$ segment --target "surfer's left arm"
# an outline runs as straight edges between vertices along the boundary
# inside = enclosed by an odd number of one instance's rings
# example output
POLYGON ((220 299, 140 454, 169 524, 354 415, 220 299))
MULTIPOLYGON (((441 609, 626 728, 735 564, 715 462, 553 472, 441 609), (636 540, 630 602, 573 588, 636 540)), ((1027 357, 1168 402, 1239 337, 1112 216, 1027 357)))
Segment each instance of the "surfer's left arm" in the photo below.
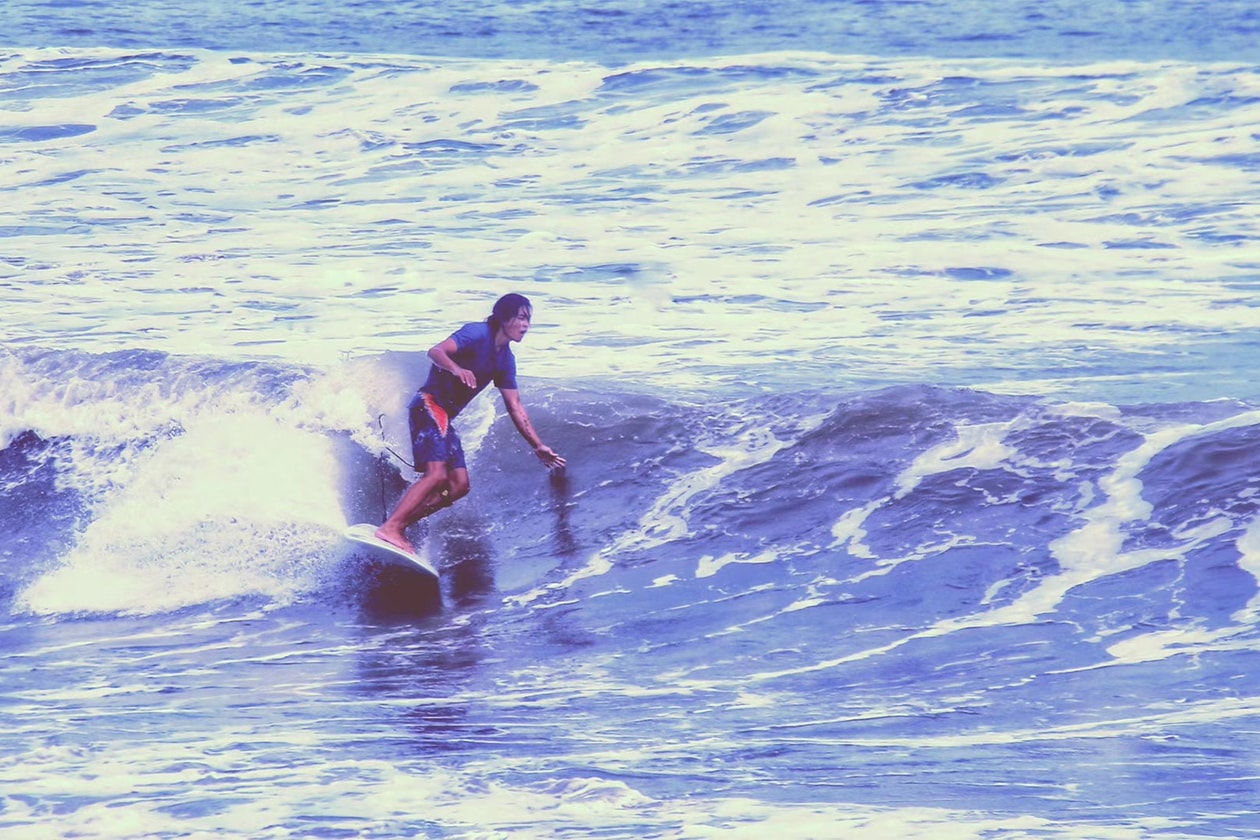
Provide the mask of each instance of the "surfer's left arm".
POLYGON ((562 468, 566 465, 566 460, 549 447, 544 444, 532 425, 518 391, 514 389, 501 389, 501 394, 509 415, 521 436, 533 447, 535 453, 546 467, 550 469, 562 468))

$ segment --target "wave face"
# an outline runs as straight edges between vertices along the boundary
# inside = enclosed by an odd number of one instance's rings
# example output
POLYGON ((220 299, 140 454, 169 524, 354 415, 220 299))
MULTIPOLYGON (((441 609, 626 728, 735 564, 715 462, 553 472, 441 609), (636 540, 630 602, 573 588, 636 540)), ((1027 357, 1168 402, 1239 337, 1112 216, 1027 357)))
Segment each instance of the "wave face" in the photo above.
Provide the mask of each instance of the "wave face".
MULTIPOLYGON (((7 393, 24 391, 28 429, 10 428, 0 462, 8 648, 17 661, 66 662, 71 670, 114 674, 88 693, 107 715, 158 716, 140 686, 170 685, 184 719, 169 744, 149 742, 124 767, 145 776, 207 735, 205 714, 252 709, 250 721, 209 723, 214 740, 255 744, 268 763, 291 764, 309 738, 342 743, 333 771, 400 814, 418 805, 400 786, 410 777, 507 813, 477 820, 452 801, 435 812, 449 825, 513 825, 512 808, 554 807, 547 830, 582 824, 588 805, 613 833, 703 824, 692 799, 720 802, 749 827, 812 818, 828 827, 890 825, 912 837, 955 821, 981 834, 1017 812, 1053 837, 1100 829, 1155 834, 1173 820, 1197 837, 1181 803, 1251 797, 1249 734, 1260 573, 1260 522, 1253 465, 1260 456, 1260 410, 1227 401, 1114 407, 919 385, 704 402, 615 390, 539 387, 533 417, 573 466, 550 479, 483 399, 462 422, 472 455, 473 496, 421 529, 426 551, 444 570, 442 601, 396 623, 373 611, 374 584, 337 536, 345 521, 377 517, 411 474, 394 456, 401 431, 381 416, 424 366, 417 354, 385 354, 325 370, 131 352, 105 356, 42 351, 8 355, 7 393), (276 725, 267 705, 301 712, 300 732, 276 725), (215 674, 251 691, 233 698, 206 682, 215 674), (64 658, 87 643, 93 662, 64 658), (79 638, 114 633, 109 645, 79 638)), ((34 714, 36 701, 73 712, 88 701, 38 673, 18 678, 14 715, 34 714)), ((240 788, 220 780, 204 804, 188 806, 191 824, 240 831, 257 824, 254 810, 217 812, 240 788)), ((327 765, 299 772, 279 808, 295 820, 327 765)), ((88 779, 106 759, 93 753, 45 759, 88 779)), ((219 766, 212 755, 181 763, 180 778, 208 782, 219 766)), ((1248 826, 1250 816, 1217 811, 1202 834, 1248 826)), ((181 785, 139 808, 153 828, 181 785)), ((69 823, 95 818, 85 805, 69 823)))

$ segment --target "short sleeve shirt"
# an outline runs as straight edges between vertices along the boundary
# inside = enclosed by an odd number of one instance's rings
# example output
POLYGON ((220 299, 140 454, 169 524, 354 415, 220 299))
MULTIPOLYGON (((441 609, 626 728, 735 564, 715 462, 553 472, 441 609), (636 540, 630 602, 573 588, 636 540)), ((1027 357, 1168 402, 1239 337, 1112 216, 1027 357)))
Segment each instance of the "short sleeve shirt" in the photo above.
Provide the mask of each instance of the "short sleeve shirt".
POLYGON ((451 336, 458 348, 450 356, 458 365, 475 373, 477 385, 475 389, 470 389, 450 372, 433 365, 421 390, 431 395, 452 419, 469 404, 473 398, 492 382, 500 389, 517 390, 515 358, 508 343, 496 349, 490 325, 485 322, 475 322, 464 325, 451 336))

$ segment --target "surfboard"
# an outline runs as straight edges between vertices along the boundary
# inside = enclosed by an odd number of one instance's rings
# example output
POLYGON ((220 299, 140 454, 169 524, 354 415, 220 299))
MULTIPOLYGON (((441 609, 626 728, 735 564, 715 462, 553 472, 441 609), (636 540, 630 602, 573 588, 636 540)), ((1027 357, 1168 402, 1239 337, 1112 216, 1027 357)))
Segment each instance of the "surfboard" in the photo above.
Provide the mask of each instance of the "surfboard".
POLYGON ((440 577, 437 569, 426 559, 403 550, 375 536, 376 525, 363 523, 350 526, 343 533, 347 539, 367 549, 364 553, 373 559, 390 565, 425 574, 436 580, 440 577))

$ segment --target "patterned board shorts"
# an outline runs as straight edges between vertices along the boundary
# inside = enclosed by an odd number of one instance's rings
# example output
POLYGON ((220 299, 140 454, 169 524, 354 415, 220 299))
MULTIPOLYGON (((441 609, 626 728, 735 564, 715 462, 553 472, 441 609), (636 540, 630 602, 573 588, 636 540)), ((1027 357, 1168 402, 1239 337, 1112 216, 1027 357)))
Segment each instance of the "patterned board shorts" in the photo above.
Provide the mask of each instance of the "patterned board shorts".
POLYGON ((409 423, 412 442, 412 452, 416 469, 422 473, 427 463, 441 461, 447 465, 448 470, 467 468, 461 442, 455 430, 451 427, 445 410, 427 393, 420 391, 410 404, 409 413, 409 423))

